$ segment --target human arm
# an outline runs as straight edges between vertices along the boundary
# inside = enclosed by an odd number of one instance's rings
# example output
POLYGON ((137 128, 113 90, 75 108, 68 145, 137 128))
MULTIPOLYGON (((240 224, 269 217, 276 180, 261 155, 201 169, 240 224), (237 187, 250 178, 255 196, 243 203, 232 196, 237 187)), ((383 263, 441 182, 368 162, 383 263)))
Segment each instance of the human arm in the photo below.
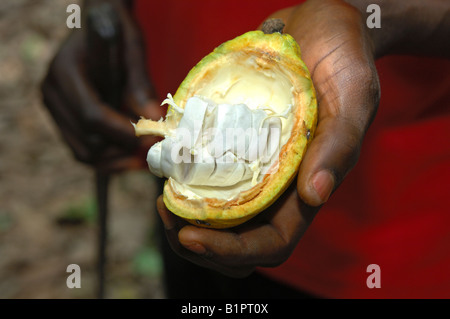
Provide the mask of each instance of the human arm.
POLYGON ((450 58, 450 2, 445 0, 429 0, 425 1, 419 0, 400 1, 378 0, 347 0, 345 1, 359 10, 363 17, 368 16, 367 9, 371 4, 375 4, 379 6, 381 14, 381 27, 377 28, 367 29, 374 44, 374 54, 376 58, 386 55, 395 54, 405 54, 409 55, 414 54, 450 58))

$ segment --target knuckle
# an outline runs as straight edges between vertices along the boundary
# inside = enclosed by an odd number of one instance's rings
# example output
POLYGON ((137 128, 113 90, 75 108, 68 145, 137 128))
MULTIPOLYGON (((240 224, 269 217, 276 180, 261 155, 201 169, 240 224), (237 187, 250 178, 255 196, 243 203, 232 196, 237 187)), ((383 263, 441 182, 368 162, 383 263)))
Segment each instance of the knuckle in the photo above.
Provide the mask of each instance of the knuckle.
POLYGON ((357 87, 351 85, 348 97, 347 105, 337 116, 348 128, 351 132, 353 136, 360 138, 364 136, 368 128, 372 122, 376 114, 381 94, 378 76, 376 70, 366 63, 355 69, 357 70, 352 75, 351 83, 357 83, 357 87))
POLYGON ((356 164, 359 158, 362 141, 364 136, 364 132, 362 131, 361 127, 352 120, 344 120, 345 130, 348 132, 338 141, 339 147, 347 160, 344 162, 348 163, 352 169, 356 164))
POLYGON ((362 91, 366 96, 367 102, 367 106, 373 109, 377 107, 380 97, 380 87, 378 75, 375 66, 368 63, 364 63, 360 68, 360 72, 355 75, 358 82, 356 83, 361 83, 362 91))

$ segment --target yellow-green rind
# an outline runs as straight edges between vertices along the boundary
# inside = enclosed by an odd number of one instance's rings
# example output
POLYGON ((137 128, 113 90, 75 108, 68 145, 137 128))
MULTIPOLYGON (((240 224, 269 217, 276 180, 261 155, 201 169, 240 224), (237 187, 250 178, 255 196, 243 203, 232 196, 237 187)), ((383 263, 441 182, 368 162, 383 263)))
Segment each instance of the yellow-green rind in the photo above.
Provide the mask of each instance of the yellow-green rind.
POLYGON ((219 46, 211 53, 202 59, 189 73, 178 89, 173 98, 176 104, 183 107, 188 98, 194 95, 197 88, 206 77, 204 73, 215 64, 226 63, 227 55, 233 52, 250 52, 264 57, 269 61, 282 64, 292 70, 296 99, 302 105, 296 106, 298 111, 296 124, 292 130, 292 135, 285 147, 280 152, 279 169, 276 173, 265 176, 264 181, 248 191, 248 196, 243 193, 243 198, 225 203, 212 199, 190 200, 174 192, 170 185, 170 180, 166 181, 164 188, 164 201, 169 210, 195 225, 212 228, 229 228, 240 224, 248 220, 267 208, 285 191, 297 174, 300 163, 309 142, 313 138, 317 117, 317 106, 315 92, 309 72, 301 59, 300 47, 290 35, 277 33, 265 34, 261 31, 252 31, 244 34, 219 46))
POLYGON ((216 48, 209 54, 202 59, 197 65, 193 67, 180 85, 175 95, 173 97, 176 104, 181 103, 184 96, 189 95, 189 92, 192 87, 193 80, 195 79, 199 72, 202 72, 203 67, 208 64, 233 51, 237 52, 243 50, 248 50, 254 48, 265 48, 262 51, 263 54, 272 54, 275 59, 279 54, 294 60, 301 65, 304 70, 309 74, 306 67, 300 58, 301 54, 300 48, 294 38, 288 34, 275 33, 269 34, 264 34, 261 30, 250 31, 239 36, 233 39, 223 43, 216 48))

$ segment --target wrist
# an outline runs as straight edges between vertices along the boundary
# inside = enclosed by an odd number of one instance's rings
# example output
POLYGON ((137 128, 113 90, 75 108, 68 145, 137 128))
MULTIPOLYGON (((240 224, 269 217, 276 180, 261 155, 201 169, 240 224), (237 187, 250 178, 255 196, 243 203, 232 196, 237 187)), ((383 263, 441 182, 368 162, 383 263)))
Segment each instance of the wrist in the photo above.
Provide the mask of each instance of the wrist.
POLYGON ((443 0, 398 0, 394 1, 384 0, 343 0, 347 3, 359 10, 367 28, 367 32, 373 43, 374 47, 374 56, 378 58, 385 55, 394 54, 419 54, 439 56, 450 56, 450 45, 448 39, 450 36, 450 2, 443 0), (381 23, 380 28, 368 28, 366 20, 372 13, 367 11, 369 4, 375 4, 379 6, 381 23))

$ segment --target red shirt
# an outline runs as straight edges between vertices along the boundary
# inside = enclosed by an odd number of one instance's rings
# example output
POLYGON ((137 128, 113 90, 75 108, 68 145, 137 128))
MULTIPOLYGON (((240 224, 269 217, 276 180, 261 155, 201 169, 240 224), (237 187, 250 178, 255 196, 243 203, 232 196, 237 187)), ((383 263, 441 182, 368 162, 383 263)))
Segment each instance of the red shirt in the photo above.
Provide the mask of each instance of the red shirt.
MULTIPOLYGON (((378 114, 365 139, 359 162, 319 213, 290 258, 278 268, 259 269, 269 276, 320 296, 336 298, 412 298, 450 298, 450 60, 400 56, 390 56, 377 61, 382 93, 378 114), (379 264, 381 288, 368 288, 366 280, 369 275, 366 268, 371 264, 379 264)), ((223 42, 255 28, 272 12, 299 2, 294 0, 277 1, 213 0, 206 1, 196 0, 184 1, 170 0, 153 2, 141 0, 137 2, 136 13, 147 43, 149 70, 161 99, 169 92, 173 94, 190 69, 203 57, 223 42)))

